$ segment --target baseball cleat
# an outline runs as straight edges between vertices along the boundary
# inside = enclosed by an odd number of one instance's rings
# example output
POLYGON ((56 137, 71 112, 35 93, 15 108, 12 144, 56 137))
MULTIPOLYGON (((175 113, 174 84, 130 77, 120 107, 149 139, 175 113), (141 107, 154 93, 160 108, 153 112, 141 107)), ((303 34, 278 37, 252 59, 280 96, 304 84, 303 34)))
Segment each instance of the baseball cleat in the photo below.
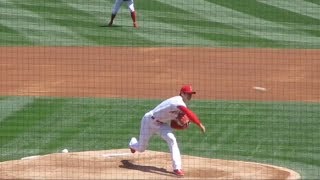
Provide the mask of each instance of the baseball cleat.
POLYGON ((182 169, 176 169, 173 171, 175 175, 180 176, 184 176, 184 173, 182 169))
POLYGON ((132 148, 130 148, 131 153, 135 153, 137 151, 132 148))
POLYGON ((134 137, 132 137, 129 143, 129 146, 131 153, 135 153, 137 151, 131 147, 132 145, 137 143, 137 139, 134 137))
POLYGON ((134 28, 138 28, 138 26, 137 22, 134 22, 133 25, 134 28))

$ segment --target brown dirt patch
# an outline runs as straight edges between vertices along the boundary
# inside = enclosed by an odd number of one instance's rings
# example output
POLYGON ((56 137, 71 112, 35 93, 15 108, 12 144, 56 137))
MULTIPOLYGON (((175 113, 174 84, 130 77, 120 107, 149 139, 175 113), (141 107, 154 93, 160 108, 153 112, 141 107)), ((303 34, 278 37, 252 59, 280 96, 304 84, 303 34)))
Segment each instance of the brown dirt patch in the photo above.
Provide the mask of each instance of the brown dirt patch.
MULTIPOLYGON (((177 94, 181 85, 188 83, 192 84, 197 92, 195 99, 255 100, 276 101, 297 101, 320 102, 320 50, 291 50, 257 49, 188 48, 164 48, 76 47, 0 47, 0 95, 80 97, 96 97, 165 98, 177 94), (267 91, 257 91, 252 87, 264 87, 267 91)), ((150 152, 135 156, 106 158, 100 155, 109 151, 60 154, 55 154, 17 161, 2 162, 0 168, 0 178, 41 178, 110 179, 140 178, 153 179, 168 179, 173 178, 167 154, 160 153, 165 158, 153 158, 158 152, 150 152)), ((298 178, 298 174, 283 168, 246 162, 218 160, 184 156, 183 163, 187 178, 242 179, 277 179, 298 178)))
MULTIPOLYGON (((0 163, 0 167, 1 177, 7 179, 177 179, 170 169, 171 165, 170 154, 161 152, 149 151, 142 153, 137 153, 133 154, 127 149, 118 149, 116 150, 79 152, 75 153, 58 153, 41 156, 28 157, 21 160, 9 161, 0 163)), ((298 179, 300 175, 288 169, 262 164, 247 162, 221 160, 195 157, 191 156, 183 156, 183 162, 186 173, 184 179, 196 179, 200 178, 219 179, 298 179)))
POLYGON ((190 82, 198 92, 195 99, 269 100, 294 101, 320 101, 320 70, 320 50, 285 50, 263 49, 228 49, 206 48, 152 48, 80 47, 35 47, 31 48, 25 47, 1 47, 0 52, 0 95, 66 96, 77 97, 116 97, 163 98, 177 94, 181 85, 190 82), (254 86, 263 87, 268 90, 264 92, 254 90, 254 86))

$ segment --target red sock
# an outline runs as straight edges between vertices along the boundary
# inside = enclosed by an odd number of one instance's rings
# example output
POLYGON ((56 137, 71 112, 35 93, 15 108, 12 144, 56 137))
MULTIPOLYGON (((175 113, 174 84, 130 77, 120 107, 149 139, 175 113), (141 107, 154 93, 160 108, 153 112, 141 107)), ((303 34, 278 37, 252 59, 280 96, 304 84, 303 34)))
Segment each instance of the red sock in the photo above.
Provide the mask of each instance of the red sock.
POLYGON ((136 12, 134 11, 132 12, 131 13, 131 17, 133 22, 136 22, 136 12))

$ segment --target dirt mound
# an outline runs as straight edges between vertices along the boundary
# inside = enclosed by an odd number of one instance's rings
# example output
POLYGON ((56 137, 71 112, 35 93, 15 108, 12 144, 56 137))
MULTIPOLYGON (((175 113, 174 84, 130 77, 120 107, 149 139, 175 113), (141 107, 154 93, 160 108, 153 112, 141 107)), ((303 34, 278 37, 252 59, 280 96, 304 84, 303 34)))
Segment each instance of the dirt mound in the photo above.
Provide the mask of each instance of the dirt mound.
MULTIPOLYGON (((139 153, 131 154, 128 149, 118 149, 116 150, 93 151, 64 153, 58 153, 39 156, 34 156, 23 158, 19 160, 8 161, 0 163, 0 179, 89 179, 174 179, 178 178, 172 172, 170 154, 168 153, 152 151, 147 151, 143 153, 139 153)), ((300 179, 300 175, 293 171, 285 168, 262 164, 247 162, 222 160, 196 157, 183 155, 183 164, 186 174, 184 179, 206 178, 215 179, 300 179)))

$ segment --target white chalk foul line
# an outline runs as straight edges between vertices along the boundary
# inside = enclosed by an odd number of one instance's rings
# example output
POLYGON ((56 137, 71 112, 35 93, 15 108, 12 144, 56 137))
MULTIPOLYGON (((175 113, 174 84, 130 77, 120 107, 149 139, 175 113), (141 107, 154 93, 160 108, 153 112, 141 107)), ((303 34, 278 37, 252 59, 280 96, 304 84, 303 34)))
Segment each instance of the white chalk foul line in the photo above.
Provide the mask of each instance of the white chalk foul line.
POLYGON ((112 154, 104 154, 101 156, 109 158, 115 157, 128 156, 132 154, 133 153, 114 153, 112 154))
POLYGON ((36 155, 34 156, 24 157, 20 159, 23 160, 34 159, 40 157, 40 155, 36 155))

